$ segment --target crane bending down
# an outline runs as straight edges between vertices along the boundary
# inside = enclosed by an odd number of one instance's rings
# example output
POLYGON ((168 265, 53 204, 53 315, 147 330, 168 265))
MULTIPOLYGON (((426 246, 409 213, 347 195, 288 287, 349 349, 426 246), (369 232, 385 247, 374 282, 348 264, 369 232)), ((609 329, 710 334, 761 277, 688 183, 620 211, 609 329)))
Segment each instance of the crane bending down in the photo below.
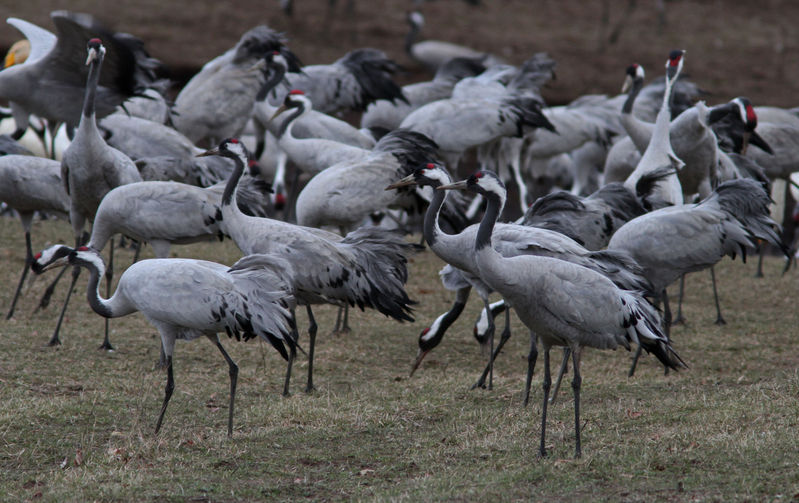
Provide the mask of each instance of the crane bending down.
MULTIPOLYGON (((232 159, 236 165, 223 194, 221 211, 224 230, 245 254, 262 253, 274 253, 290 261, 295 269, 293 288, 299 304, 305 305, 310 322, 309 331, 310 340, 307 391, 313 390, 313 360, 317 327, 311 308, 312 304, 330 303, 340 306, 347 305, 372 308, 399 321, 414 321, 409 312, 411 301, 403 288, 407 278, 406 256, 412 246, 395 233, 374 227, 361 227, 343 237, 323 230, 295 225, 267 218, 249 217, 237 208, 235 191, 248 157, 245 147, 236 139, 227 139, 216 148, 199 155, 220 155, 232 159)), ((287 394, 294 351, 289 358, 284 394, 287 394)))
POLYGON ((112 297, 104 300, 99 293, 99 281, 106 267, 98 252, 87 247, 72 248, 62 245, 56 245, 38 253, 32 267, 36 273, 65 263, 89 269, 88 301, 94 312, 106 318, 120 317, 139 311, 159 331, 167 362, 167 380, 164 397, 155 432, 159 431, 174 388, 173 367, 174 346, 177 339, 191 340, 205 335, 219 350, 229 365, 230 391, 228 436, 232 436, 232 426, 238 367, 221 345, 217 334, 223 331, 239 340, 243 337, 245 341, 257 337, 267 340, 284 358, 288 358, 286 345, 293 351, 295 342, 290 335, 292 324, 290 311, 295 303, 290 291, 292 271, 290 265, 278 257, 269 255, 246 256, 231 267, 207 261, 186 259, 150 259, 135 263, 124 272, 112 297))
POLYGON ((500 179, 493 172, 479 171, 466 180, 452 184, 440 186, 437 190, 455 189, 472 191, 483 195, 487 201, 487 208, 474 241, 475 260, 481 277, 506 298, 515 309, 523 323, 542 341, 544 349, 544 395, 539 455, 546 456, 545 442, 546 416, 551 379, 549 365, 549 351, 552 346, 566 346, 571 350, 574 370, 573 388, 575 399, 575 457, 581 457, 580 416, 580 391, 581 385, 580 362, 582 348, 586 346, 601 349, 614 349, 621 345, 629 349, 630 342, 639 343, 655 354, 666 366, 676 369, 685 366, 660 328, 660 318, 657 312, 638 292, 620 289, 605 276, 582 266, 548 257, 529 255, 504 257, 492 247, 492 233, 506 198, 506 190, 500 179))

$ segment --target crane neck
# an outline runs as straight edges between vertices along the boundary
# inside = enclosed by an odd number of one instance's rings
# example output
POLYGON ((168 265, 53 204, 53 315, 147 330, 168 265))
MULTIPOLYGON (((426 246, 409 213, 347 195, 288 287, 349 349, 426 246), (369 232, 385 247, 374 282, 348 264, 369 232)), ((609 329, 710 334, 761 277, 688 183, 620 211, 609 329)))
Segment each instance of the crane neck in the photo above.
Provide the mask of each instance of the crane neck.
POLYGON ((289 113, 288 117, 284 120, 279 129, 276 136, 279 139, 283 137, 286 133, 291 138, 293 138, 292 131, 293 126, 296 120, 307 112, 306 106, 303 102, 296 109, 289 113))
POLYGON ((245 165, 244 161, 237 155, 230 153, 224 153, 225 157, 231 158, 235 164, 234 168, 226 185, 222 197, 222 208, 228 206, 238 210, 235 194, 238 183, 244 171, 245 165))
POLYGON ((420 27, 415 23, 410 23, 410 28, 405 38, 405 50, 407 54, 412 55, 412 48, 415 43, 417 38, 420 31, 420 27))
POLYGON ((643 86, 643 79, 638 78, 634 79, 626 100, 625 101, 622 108, 622 114, 632 114, 634 103, 641 90, 643 86))
POLYGON ((88 269, 89 273, 89 280, 87 290, 87 297, 89 305, 97 314, 106 318, 110 318, 117 317, 111 308, 108 301, 100 296, 99 287, 99 283, 100 279, 105 272, 105 267, 98 253, 96 263, 92 261, 81 261, 78 265, 82 266, 88 269))
POLYGON ((502 207, 502 200, 495 194, 486 194, 487 205, 486 210, 477 232, 475 244, 475 251, 478 252, 486 248, 491 249, 491 239, 493 231, 500 214, 502 207))
POLYGON ((444 202, 447 195, 446 191, 442 190, 436 190, 440 183, 436 183, 433 187, 433 196, 426 212, 423 227, 424 238, 431 247, 438 243, 439 239, 444 233, 441 229, 438 222, 439 216, 444 202))
POLYGON ((287 69, 282 65, 278 65, 274 68, 273 75, 269 78, 267 78, 265 82, 256 95, 255 102, 261 102, 265 100, 269 92, 283 80, 287 69))
POLYGON ((90 63, 85 92, 82 114, 84 118, 89 119, 95 115, 95 109, 96 93, 100 75, 103 59, 103 53, 98 53, 94 60, 90 63))

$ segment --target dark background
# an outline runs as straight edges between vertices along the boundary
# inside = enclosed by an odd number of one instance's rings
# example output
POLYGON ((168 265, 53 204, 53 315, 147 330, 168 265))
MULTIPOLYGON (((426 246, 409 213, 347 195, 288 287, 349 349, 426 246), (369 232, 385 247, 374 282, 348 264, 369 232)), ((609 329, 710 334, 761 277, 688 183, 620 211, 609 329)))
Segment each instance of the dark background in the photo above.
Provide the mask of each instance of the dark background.
MULTIPOLYGON (((648 79, 660 75, 669 49, 687 49, 685 72, 710 94, 707 101, 715 104, 739 95, 749 96, 756 105, 796 106, 799 75, 797 56, 797 23, 799 19, 799 3, 786 0, 757 1, 619 0, 485 0, 475 8, 460 0, 425 1, 420 7, 426 18, 425 37, 455 42, 494 53, 516 64, 538 51, 547 51, 557 60, 557 80, 549 84, 544 94, 550 104, 561 104, 585 93, 618 93, 626 66, 634 62, 644 64, 648 79)), ((327 0, 295 0, 294 17, 289 19, 280 9, 278 0, 247 0, 204 2, 189 0, 95 1, 1 0, 0 15, 20 17, 53 31, 48 12, 61 8, 93 14, 110 27, 142 37, 150 53, 167 64, 176 80, 184 81, 205 62, 234 45, 244 31, 262 22, 287 34, 290 46, 306 64, 331 62, 355 47, 371 46, 382 49, 408 70, 397 78, 403 83, 428 77, 404 54, 403 43, 407 28, 405 14, 415 6, 413 0, 341 0, 331 9, 327 0)), ((10 25, 0 25, 0 48, 4 51, 21 35, 10 25)))

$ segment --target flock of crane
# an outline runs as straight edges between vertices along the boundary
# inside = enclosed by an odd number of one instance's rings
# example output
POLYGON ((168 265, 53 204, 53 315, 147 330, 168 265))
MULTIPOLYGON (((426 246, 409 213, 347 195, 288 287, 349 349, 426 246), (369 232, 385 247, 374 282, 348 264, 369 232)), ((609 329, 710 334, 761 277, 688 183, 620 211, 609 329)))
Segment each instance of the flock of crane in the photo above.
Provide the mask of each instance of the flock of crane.
MULTIPOLYGON (((357 49, 331 64, 302 66, 283 36, 263 25, 246 32, 232 49, 207 63, 170 102, 161 66, 134 36, 107 31, 87 15, 58 11, 51 14, 56 34, 18 18, 7 19, 29 42, 12 50, 0 75, 0 98, 8 102, 15 130, 0 143, 0 201, 20 217, 26 235, 26 261, 7 318, 12 317, 29 268, 38 273, 60 266, 59 278, 72 266, 71 285, 50 342, 58 345, 61 324, 81 269, 88 269, 88 303, 106 322, 104 348, 111 349, 107 320, 139 311, 159 331, 167 384, 155 432, 159 430, 174 387, 172 358, 176 339, 210 338, 230 366, 229 436, 232 432, 238 370, 217 335, 265 339, 288 361, 284 390, 287 395, 300 338, 295 310, 302 305, 309 315, 307 392, 313 390, 313 359, 317 329, 312 306, 329 303, 340 307, 335 331, 348 331, 348 307, 370 308, 399 321, 414 321, 406 289, 408 256, 419 248, 404 237, 421 226, 424 243, 447 264, 440 273, 444 287, 455 292, 453 306, 421 332, 414 372, 462 311, 473 287, 486 307, 475 327, 475 337, 490 348, 488 364, 475 386, 492 386, 494 360, 510 336, 510 307, 531 333, 524 400, 527 404, 540 341, 545 356, 540 455, 545 456, 546 411, 571 360, 574 396, 576 456, 580 456, 581 349, 638 348, 630 375, 642 350, 654 354, 667 370, 686 368, 668 336, 672 319, 665 288, 687 273, 709 268, 723 258, 769 244, 789 253, 770 214, 770 180, 787 177, 793 170, 799 118, 793 111, 754 107, 745 97, 712 107, 698 100, 699 88, 680 77, 686 57, 682 49, 669 53, 664 77, 646 85, 642 66, 629 66, 620 96, 584 96, 565 106, 546 107, 538 90, 553 76, 554 60, 538 53, 518 67, 452 44, 413 43, 422 18, 413 14, 406 50, 436 72, 432 80, 399 87, 392 78, 398 66, 377 49, 357 49), (234 265, 168 257, 171 244, 230 237, 244 254, 234 265), (76 245, 56 244, 34 255, 29 231, 35 213, 68 215, 76 245), (136 261, 122 274, 112 294, 114 236, 118 234, 152 246, 157 259, 136 261), (517 186, 522 219, 500 223, 508 198, 506 182, 517 186), (543 180, 570 180, 564 191, 552 186, 536 201, 527 188, 543 180), (552 346, 564 347, 563 363, 553 392, 549 359, 552 346), (33 156, 17 140, 38 133, 47 155, 33 156), (360 129, 337 117, 337 112, 361 112, 360 129), (495 317, 504 311, 506 326, 494 348, 495 317), (480 170, 455 183, 453 177, 476 160, 480 170), (108 284, 105 299, 98 290, 103 276, 108 284), (504 299, 491 305, 492 291, 504 299)), ((46 306, 57 278, 40 303, 46 306)))

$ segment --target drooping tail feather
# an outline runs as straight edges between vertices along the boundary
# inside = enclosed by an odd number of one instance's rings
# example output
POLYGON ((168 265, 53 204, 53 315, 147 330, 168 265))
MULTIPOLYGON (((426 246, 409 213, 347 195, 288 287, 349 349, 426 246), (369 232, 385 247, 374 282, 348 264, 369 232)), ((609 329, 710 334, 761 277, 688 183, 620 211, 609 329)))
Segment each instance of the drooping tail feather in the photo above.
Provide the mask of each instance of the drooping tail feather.
POLYGON ((681 368, 687 368, 687 366, 673 348, 668 338, 661 328, 661 318, 655 308, 635 292, 625 291, 621 293, 625 311, 624 325, 627 330, 627 339, 638 344, 649 353, 654 354, 665 367, 677 370, 681 368))

